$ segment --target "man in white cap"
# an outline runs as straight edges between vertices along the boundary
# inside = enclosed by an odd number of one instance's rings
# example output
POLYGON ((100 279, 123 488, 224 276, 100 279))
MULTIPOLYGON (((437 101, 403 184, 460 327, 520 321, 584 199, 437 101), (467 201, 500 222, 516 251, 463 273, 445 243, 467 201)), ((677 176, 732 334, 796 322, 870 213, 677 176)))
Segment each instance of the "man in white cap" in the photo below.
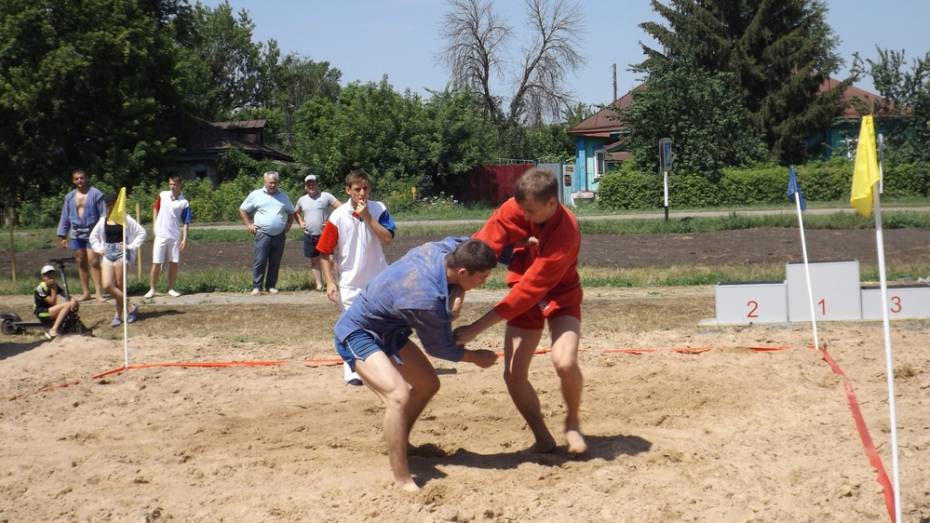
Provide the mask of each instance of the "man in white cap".
POLYGON ((295 217, 304 233, 303 247, 304 251, 304 256, 310 260, 312 274, 315 284, 315 289, 319 291, 324 290, 321 273, 320 262, 320 253, 316 248, 324 225, 332 209, 338 208, 341 204, 335 196, 328 192, 320 191, 317 176, 309 173, 305 178, 305 194, 298 199, 295 206, 295 217))
POLYGON ((34 311, 40 322, 51 327, 45 334, 46 339, 53 339, 59 335, 60 326, 70 313, 78 310, 79 302, 73 297, 59 304, 57 299, 65 293, 57 283, 56 278, 57 271, 53 265, 44 265, 41 270, 41 280, 34 290, 34 311))

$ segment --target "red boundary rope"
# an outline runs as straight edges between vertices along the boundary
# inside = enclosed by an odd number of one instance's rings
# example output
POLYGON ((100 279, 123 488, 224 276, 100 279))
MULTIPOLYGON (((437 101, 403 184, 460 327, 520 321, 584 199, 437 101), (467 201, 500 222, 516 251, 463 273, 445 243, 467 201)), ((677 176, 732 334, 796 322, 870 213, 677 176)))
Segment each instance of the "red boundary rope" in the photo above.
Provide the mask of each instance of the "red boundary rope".
POLYGON ((133 364, 126 367, 121 367, 109 370, 91 377, 96 380, 113 375, 117 375, 130 370, 161 367, 181 367, 185 368, 198 367, 205 367, 209 368, 222 367, 258 367, 282 365, 288 363, 288 360, 261 360, 257 361, 232 361, 210 362, 166 362, 142 364, 133 364))
POLYGON ((822 358, 829 366, 834 373, 842 378, 848 403, 866 455, 870 464, 876 471, 876 480, 882 488, 888 513, 891 521, 895 523, 894 490, 882 463, 881 458, 876 450, 868 429, 861 412, 852 382, 839 365, 827 351, 825 346, 820 350, 822 358))

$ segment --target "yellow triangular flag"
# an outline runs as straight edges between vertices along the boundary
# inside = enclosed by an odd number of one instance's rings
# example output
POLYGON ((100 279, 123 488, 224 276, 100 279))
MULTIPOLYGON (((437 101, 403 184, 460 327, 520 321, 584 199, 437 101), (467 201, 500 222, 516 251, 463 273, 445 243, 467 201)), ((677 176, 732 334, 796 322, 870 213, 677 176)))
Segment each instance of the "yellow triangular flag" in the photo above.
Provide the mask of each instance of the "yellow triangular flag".
POLYGON ((119 192, 116 200, 109 214, 109 219, 118 224, 125 226, 126 206, 126 191, 124 186, 119 192))
POLYGON ((880 179, 875 136, 874 124, 872 115, 865 115, 862 120, 855 161, 850 201, 851 205, 861 214, 866 217, 870 217, 873 209, 873 194, 874 186, 880 179))

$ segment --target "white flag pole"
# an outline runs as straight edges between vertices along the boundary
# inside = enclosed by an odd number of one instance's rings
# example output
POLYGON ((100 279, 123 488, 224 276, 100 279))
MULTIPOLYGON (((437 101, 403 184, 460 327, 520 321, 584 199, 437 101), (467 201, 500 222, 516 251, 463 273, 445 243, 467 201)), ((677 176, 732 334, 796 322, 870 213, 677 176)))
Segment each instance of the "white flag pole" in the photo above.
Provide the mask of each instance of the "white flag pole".
POLYGON ((122 232, 122 249, 123 253, 122 262, 122 270, 123 286, 122 290, 123 296, 122 316, 123 322, 124 346, 124 368, 128 369, 129 362, 128 341, 128 322, 127 313, 128 309, 127 276, 127 267, 126 230, 126 219, 124 214, 122 232))
MULTIPOLYGON (((890 331, 890 325, 884 250, 880 198, 882 186, 880 184, 878 190, 874 195, 874 207, 877 249, 880 282, 885 356, 891 441, 895 512, 895 522, 902 523, 901 497, 899 475, 899 462, 897 438, 893 361, 890 331)), ((883 168, 880 154, 879 169, 880 181, 883 177, 883 168)), ((879 135, 879 145, 883 142, 881 135, 879 135)))
POLYGON ((806 246, 806 242, 803 223, 802 212, 800 201, 800 191, 795 192, 795 199, 798 216, 800 233, 802 245, 802 250, 809 302, 812 328, 815 346, 818 351, 821 348, 819 342, 812 287, 809 268, 809 264, 806 246))

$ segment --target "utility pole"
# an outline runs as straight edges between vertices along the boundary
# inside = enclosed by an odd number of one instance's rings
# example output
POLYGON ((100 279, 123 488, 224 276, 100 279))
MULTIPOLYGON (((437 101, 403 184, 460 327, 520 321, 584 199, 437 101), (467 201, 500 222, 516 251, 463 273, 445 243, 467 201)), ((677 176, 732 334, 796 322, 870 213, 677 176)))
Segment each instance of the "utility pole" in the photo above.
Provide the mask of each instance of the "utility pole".
POLYGON ((612 102, 617 100, 618 85, 617 78, 617 66, 614 62, 612 66, 613 72, 613 95, 612 102))

